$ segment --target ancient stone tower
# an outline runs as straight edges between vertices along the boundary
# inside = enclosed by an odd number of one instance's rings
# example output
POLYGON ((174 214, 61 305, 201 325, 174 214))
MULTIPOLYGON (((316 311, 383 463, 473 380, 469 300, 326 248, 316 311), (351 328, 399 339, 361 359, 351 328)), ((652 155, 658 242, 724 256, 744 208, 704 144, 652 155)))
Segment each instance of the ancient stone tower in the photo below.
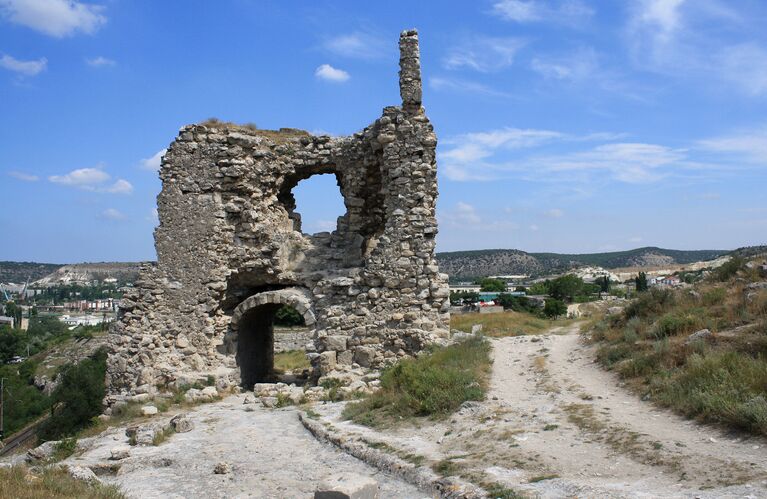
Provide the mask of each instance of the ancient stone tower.
POLYGON ((134 289, 121 303, 121 317, 112 329, 107 381, 111 398, 153 390, 157 386, 209 375, 248 387, 269 379, 273 360, 273 315, 285 303, 299 311, 314 331, 314 346, 308 349, 316 376, 355 364, 377 369, 401 357, 420 353, 429 344, 445 341, 449 333, 449 295, 445 274, 440 274, 434 257, 436 229, 435 204, 437 194, 434 131, 421 106, 422 89, 417 31, 404 31, 400 37, 400 88, 402 107, 386 107, 381 117, 362 131, 348 137, 315 136, 292 128, 271 131, 214 122, 184 127, 164 156, 160 173, 163 188, 158 197, 159 227, 154 231, 158 264, 143 267, 134 289), (303 178, 327 173, 335 175, 346 207, 346 214, 338 218, 336 231, 304 235, 291 191, 303 178))

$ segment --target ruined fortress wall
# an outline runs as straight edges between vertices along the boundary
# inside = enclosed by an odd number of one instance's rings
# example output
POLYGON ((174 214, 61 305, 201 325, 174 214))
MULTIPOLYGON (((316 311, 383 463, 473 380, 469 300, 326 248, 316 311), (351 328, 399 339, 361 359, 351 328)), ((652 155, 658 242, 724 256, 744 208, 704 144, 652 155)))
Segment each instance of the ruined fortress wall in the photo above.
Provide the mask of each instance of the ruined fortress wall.
POLYGON ((236 383, 246 354, 237 344, 256 332, 257 315, 285 303, 297 309, 314 329, 315 351, 309 353, 318 376, 354 363, 376 369, 401 357, 417 354, 430 344, 444 341, 448 334, 449 293, 445 274, 440 274, 434 257, 436 229, 435 206, 437 193, 435 151, 437 139, 421 105, 421 83, 417 33, 408 30, 401 35, 400 85, 403 106, 384 108, 382 116, 364 130, 349 137, 314 136, 298 130, 265 131, 214 122, 184 127, 165 155, 160 172, 162 191, 158 197, 159 226, 155 232, 158 264, 143 267, 133 291, 124 298, 120 320, 112 328, 108 375, 109 392, 113 396, 132 394, 208 372, 236 383), (302 180, 321 173, 335 174, 347 210, 332 233, 304 235, 291 190, 302 180))

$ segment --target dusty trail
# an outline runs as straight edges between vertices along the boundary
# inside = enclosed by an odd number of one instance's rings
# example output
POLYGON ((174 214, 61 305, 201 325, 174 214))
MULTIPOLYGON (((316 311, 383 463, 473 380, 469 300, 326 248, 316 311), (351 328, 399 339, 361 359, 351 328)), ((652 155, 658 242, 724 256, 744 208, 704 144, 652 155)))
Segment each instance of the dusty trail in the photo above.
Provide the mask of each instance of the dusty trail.
POLYGON ((380 432, 339 419, 340 406, 319 407, 325 420, 350 437, 369 442, 381 442, 403 454, 422 456, 425 464, 468 479, 477 484, 500 484, 544 498, 577 497, 602 498, 767 498, 767 443, 764 439, 730 434, 686 420, 643 401, 620 385, 619 380, 593 362, 594 352, 581 342, 576 325, 542 335, 492 339, 494 362, 489 394, 484 403, 468 403, 448 421, 380 432))
POLYGON ((620 387, 617 378, 593 363, 594 353, 581 343, 575 327, 539 337, 517 337, 494 340, 494 366, 489 397, 504 413, 504 422, 513 424, 518 432, 514 437, 522 453, 534 455, 542 467, 566 480, 631 497, 694 497, 698 495, 716 497, 766 496, 767 448, 763 439, 729 435, 711 427, 699 425, 642 401, 635 395, 620 387))

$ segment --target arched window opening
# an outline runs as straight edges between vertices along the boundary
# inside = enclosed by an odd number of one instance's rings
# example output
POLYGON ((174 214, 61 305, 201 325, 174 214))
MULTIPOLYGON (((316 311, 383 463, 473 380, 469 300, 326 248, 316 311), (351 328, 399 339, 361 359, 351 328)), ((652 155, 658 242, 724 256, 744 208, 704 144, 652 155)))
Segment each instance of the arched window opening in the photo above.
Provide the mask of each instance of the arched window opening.
POLYGON ((299 182, 291 191, 294 202, 294 207, 291 214, 296 230, 309 235, 324 232, 334 232, 337 228, 337 218, 346 214, 346 209, 337 178, 334 174, 317 174, 299 182))

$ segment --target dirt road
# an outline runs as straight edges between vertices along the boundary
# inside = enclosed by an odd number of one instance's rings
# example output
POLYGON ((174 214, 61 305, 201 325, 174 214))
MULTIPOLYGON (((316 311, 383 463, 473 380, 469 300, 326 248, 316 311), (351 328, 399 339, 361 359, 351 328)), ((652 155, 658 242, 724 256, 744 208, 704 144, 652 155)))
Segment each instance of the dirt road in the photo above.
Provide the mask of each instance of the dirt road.
POLYGON ((381 441, 400 452, 423 456, 425 463, 448 474, 460 475, 477 484, 499 484, 540 497, 678 498, 767 497, 767 443, 764 439, 724 433, 714 428, 686 420, 644 401, 621 386, 619 380, 593 362, 593 350, 582 344, 576 326, 541 335, 492 339, 494 362, 489 396, 484 403, 469 403, 448 421, 381 432, 340 421, 332 407, 323 410, 327 420, 342 431, 368 441, 381 441))

